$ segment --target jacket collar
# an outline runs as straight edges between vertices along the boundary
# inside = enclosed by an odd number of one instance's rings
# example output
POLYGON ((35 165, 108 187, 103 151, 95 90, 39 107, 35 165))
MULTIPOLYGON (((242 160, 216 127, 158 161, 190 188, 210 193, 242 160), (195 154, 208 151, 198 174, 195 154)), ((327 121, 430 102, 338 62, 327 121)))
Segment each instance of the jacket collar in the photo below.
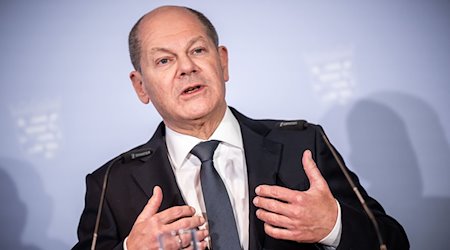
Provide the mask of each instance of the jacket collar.
POLYGON ((153 153, 149 156, 141 158, 142 163, 134 169, 132 175, 137 184, 149 198, 152 196, 154 186, 160 186, 163 191, 163 200, 159 210, 160 211, 175 205, 183 205, 185 204, 178 186, 168 158, 167 148, 165 141, 165 125, 161 122, 152 138, 145 144, 141 147, 150 148, 153 153))

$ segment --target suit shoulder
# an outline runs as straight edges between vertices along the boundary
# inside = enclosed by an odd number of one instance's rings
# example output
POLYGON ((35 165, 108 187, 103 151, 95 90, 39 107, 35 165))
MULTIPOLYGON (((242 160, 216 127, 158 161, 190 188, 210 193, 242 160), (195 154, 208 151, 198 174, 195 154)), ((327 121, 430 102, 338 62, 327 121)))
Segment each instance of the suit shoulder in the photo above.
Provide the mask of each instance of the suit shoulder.
POLYGON ((300 145, 308 145, 309 148, 316 144, 317 140, 320 135, 319 133, 320 129, 320 125, 318 125, 307 123, 303 120, 264 120, 260 121, 270 126, 270 130, 265 137, 275 142, 281 143, 286 146, 291 145, 294 147, 298 147, 300 145))
POLYGON ((161 122, 156 130, 150 140, 145 143, 135 147, 127 151, 120 154, 108 161, 89 175, 96 177, 103 177, 107 170, 109 165, 115 165, 114 169, 121 168, 127 168, 127 166, 134 164, 140 164, 141 160, 146 160, 155 152, 161 148, 161 145, 163 145, 165 130, 164 124, 161 122), (127 160, 123 161, 119 161, 119 158, 126 156, 124 155, 129 155, 132 153, 137 153, 139 161, 132 160, 132 161, 127 160), (144 158, 143 155, 140 154, 144 154, 144 158))
POLYGON ((309 123, 305 120, 300 119, 298 120, 291 120, 271 119, 264 119, 260 120, 255 120, 255 122, 258 122, 262 124, 268 128, 271 132, 288 134, 291 133, 297 133, 302 132, 311 133, 315 133, 316 130, 320 128, 320 125, 309 123))
POLYGON ((124 158, 132 153, 136 152, 138 153, 142 152, 145 154, 151 154, 152 150, 147 147, 147 144, 144 144, 137 146, 127 151, 120 154, 109 160, 91 173, 89 175, 95 178, 103 177, 108 169, 109 166, 112 165, 116 166, 117 165, 128 165, 130 162, 127 160, 124 161, 124 158), (149 153, 148 153, 144 151, 149 151, 149 153))

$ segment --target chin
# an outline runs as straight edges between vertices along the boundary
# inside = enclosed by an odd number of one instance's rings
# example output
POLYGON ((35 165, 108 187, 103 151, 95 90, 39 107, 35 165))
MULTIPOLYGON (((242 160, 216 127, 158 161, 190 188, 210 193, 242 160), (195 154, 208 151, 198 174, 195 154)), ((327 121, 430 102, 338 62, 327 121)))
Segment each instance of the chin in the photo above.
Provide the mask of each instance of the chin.
POLYGON ((188 118, 195 120, 198 120, 209 116, 218 110, 217 107, 214 107, 206 105, 196 105, 192 107, 186 107, 184 114, 187 114, 188 118))
POLYGON ((209 110, 201 110, 195 109, 197 110, 191 110, 188 112, 184 113, 187 119, 192 120, 199 120, 209 115, 210 114, 209 110))

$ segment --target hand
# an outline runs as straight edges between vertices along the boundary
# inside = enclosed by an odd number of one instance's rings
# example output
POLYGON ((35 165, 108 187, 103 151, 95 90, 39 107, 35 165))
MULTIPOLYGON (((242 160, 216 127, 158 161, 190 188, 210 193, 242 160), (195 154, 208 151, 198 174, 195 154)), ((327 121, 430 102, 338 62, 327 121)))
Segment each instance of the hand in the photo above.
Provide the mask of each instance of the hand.
POLYGON ((308 243, 314 243, 318 242, 327 236, 333 228, 336 222, 338 210, 336 201, 331 192, 326 181, 321 174, 312 158, 312 154, 309 150, 305 150, 302 159, 303 166, 310 183, 310 188, 306 191, 299 191, 277 186, 261 185, 256 188, 256 196, 253 201, 254 205, 259 208, 256 212, 256 216, 264 222, 264 229, 267 234, 273 238, 308 243))
MULTIPOLYGON (((157 212, 161 204, 163 195, 160 187, 156 186, 153 191, 153 194, 144 208, 136 220, 126 242, 128 250, 144 250, 159 249, 158 236, 159 234, 184 229, 190 229, 199 227, 205 223, 205 219, 200 216, 194 216, 195 212, 195 209, 189 206, 177 206, 169 208, 158 213, 157 212)), ((200 249, 205 249, 207 245, 205 239, 208 235, 208 230, 199 230, 197 233, 197 238, 200 244, 200 249)), ((181 243, 179 248, 189 247, 190 242, 185 235, 180 237, 181 243)))

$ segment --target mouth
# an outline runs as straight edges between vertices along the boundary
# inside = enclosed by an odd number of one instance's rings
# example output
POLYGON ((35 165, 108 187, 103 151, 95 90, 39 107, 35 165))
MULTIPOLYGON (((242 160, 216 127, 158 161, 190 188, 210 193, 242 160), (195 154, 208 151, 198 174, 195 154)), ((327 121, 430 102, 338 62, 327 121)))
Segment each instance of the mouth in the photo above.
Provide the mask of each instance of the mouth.
POLYGON ((199 91, 199 90, 203 89, 203 86, 199 85, 195 85, 197 86, 192 86, 185 89, 182 93, 184 95, 192 94, 199 91))

